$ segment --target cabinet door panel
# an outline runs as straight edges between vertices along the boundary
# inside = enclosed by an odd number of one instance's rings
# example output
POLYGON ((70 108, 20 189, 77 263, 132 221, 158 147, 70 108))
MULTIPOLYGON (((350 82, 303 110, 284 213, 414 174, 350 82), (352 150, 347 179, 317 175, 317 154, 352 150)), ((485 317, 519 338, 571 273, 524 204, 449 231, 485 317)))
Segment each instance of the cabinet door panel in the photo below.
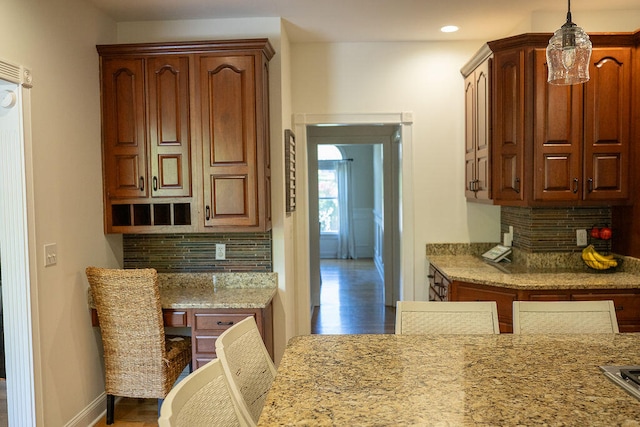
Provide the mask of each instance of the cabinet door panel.
POLYGON ((491 60, 488 60, 479 67, 474 74, 475 78, 476 95, 475 100, 476 145, 476 165, 475 169, 477 182, 476 195, 478 199, 491 199, 490 143, 490 81, 489 77, 491 60))
POLYGON ((547 70, 545 49, 535 49, 534 54, 536 63, 535 96, 534 163, 534 199, 539 200, 579 200, 583 197, 580 190, 582 183, 582 90, 575 90, 572 86, 552 85, 547 83, 547 70))
POLYGON ((588 200, 617 200, 629 198, 628 174, 630 137, 631 99, 631 53, 629 48, 602 48, 593 50, 590 71, 590 81, 585 84, 586 99, 585 104, 585 177, 587 181, 584 192, 584 198, 588 200))
POLYGON ((493 186, 494 190, 494 200, 515 201, 523 200, 523 186, 524 128, 525 93, 524 86, 524 52, 517 50, 496 54, 494 61, 495 66, 493 71, 495 86, 493 104, 495 108, 492 112, 493 118, 492 159, 494 166, 493 186))
POLYGON ((189 58, 185 56, 181 57, 166 56, 168 57, 150 58, 147 63, 148 71, 149 128, 152 164, 152 196, 157 197, 178 197, 191 195, 191 183, 189 111, 189 58))
POLYGON ((476 94, 474 73, 473 73, 465 79, 465 169, 465 197, 473 200, 476 196, 474 189, 474 181, 476 178, 476 142, 476 129, 475 98, 476 94))
POLYGON ((254 226, 258 224, 257 199, 256 110, 255 65, 253 56, 226 57, 222 56, 201 56, 200 61, 200 82, 203 149, 203 159, 205 214, 205 226, 254 226))
POLYGON ((138 59, 104 59, 102 63, 102 80, 103 110, 104 122, 110 125, 103 127, 104 161, 105 165, 105 185, 108 199, 115 198, 136 198, 148 196, 146 161, 144 94, 144 68, 143 61, 138 59))

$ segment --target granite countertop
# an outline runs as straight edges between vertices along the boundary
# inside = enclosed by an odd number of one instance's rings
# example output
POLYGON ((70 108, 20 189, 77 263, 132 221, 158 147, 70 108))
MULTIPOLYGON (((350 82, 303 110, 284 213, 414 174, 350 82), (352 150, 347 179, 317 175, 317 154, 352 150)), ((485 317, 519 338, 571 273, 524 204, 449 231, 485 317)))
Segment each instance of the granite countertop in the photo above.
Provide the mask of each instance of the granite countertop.
MULTIPOLYGON (((277 273, 158 273, 158 280, 162 309, 169 309, 210 308, 214 309, 235 308, 266 308, 274 297, 277 290, 277 273)), ((89 289, 89 304, 93 309, 90 287, 89 289)))
POLYGON ((600 372, 601 365, 640 365, 640 334, 512 335, 310 335, 296 337, 290 340, 278 369, 278 373, 265 402, 258 426, 308 425, 326 426, 449 425, 464 426, 541 425, 640 426, 640 401, 630 395, 600 372))
POLYGON ((515 271, 508 273, 482 260, 479 250, 464 250, 464 245, 427 245, 427 260, 450 280, 467 282, 516 289, 531 290, 540 289, 631 289, 640 288, 640 273, 637 269, 638 260, 626 256, 623 270, 610 273, 599 273, 588 269, 579 259, 579 254, 547 256, 536 259, 528 264, 522 260, 522 254, 514 255, 514 262, 519 265, 507 265, 507 269, 515 271))

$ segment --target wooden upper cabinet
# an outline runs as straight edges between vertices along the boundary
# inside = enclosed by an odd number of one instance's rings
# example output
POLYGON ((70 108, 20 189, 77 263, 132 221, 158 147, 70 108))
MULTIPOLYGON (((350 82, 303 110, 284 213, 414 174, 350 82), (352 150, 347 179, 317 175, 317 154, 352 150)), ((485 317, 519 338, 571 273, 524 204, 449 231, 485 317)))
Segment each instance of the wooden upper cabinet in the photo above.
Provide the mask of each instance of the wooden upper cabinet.
POLYGON ((629 196, 630 132, 632 97, 632 73, 631 48, 599 48, 593 50, 590 71, 590 80, 585 86, 585 94, 584 115, 585 119, 584 142, 585 187, 583 191, 585 200, 626 200, 629 196))
POLYGON ((546 48, 550 35, 540 34, 525 34, 487 43, 493 53, 491 114, 492 118, 491 159, 492 170, 491 191, 494 203, 501 205, 524 206, 588 206, 626 204, 630 201, 630 179, 632 112, 632 52, 638 36, 625 34, 591 35, 593 47, 590 65, 590 80, 583 84, 566 86, 552 85, 547 82, 546 48))
POLYGON ((548 85, 546 81, 547 69, 544 49, 535 49, 535 108, 536 116, 534 134, 534 199, 544 201, 568 201, 625 200, 629 197, 628 181, 631 96, 631 53, 629 48, 594 48, 591 59, 590 80, 585 84, 569 86, 548 85))
POLYGON ((469 201, 491 201, 491 159, 490 144, 491 136, 490 131, 491 107, 490 98, 491 94, 490 87, 490 76, 491 58, 487 58, 465 78, 465 187, 465 195, 469 201))
POLYGON ((495 200, 508 201, 519 201, 523 200, 525 128, 525 52, 521 49, 495 53, 494 64, 493 120, 492 142, 493 176, 493 196, 495 200))
POLYGON ((189 77, 189 58, 185 56, 150 57, 147 61, 147 66, 149 133, 152 175, 150 184, 153 197, 163 197, 191 196, 191 151, 189 77))
POLYGON ((270 168, 268 148, 268 111, 263 111, 267 108, 268 96, 267 77, 265 73, 266 59, 260 51, 251 54, 225 55, 202 55, 198 58, 199 70, 200 117, 202 138, 203 170, 204 226, 219 229, 227 228, 264 231, 270 228, 270 194, 267 190, 270 186, 270 168))
POLYGON ((105 191, 107 199, 130 198, 143 198, 149 195, 147 181, 147 159, 145 114, 144 61, 140 59, 116 59, 104 59, 102 63, 103 131, 103 155, 105 178, 105 191))
POLYGON ((267 231, 271 226, 270 193, 268 62, 275 53, 267 39, 113 45, 98 46, 101 68, 105 232, 110 233, 144 233, 246 231, 267 231))

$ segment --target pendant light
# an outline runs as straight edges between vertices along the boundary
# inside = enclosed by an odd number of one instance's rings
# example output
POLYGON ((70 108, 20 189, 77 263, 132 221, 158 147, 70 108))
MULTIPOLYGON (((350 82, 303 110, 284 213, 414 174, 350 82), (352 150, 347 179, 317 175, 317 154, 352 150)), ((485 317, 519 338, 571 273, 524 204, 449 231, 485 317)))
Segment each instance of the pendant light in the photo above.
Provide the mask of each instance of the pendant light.
POLYGON ((592 47, 592 44, 588 36, 583 29, 577 26, 572 21, 570 6, 570 0, 568 0, 568 9, 566 22, 560 29, 556 30, 554 34, 551 38, 547 47, 546 54, 548 69, 548 81, 551 84, 562 85, 571 85, 583 83, 589 81, 589 65, 592 47))

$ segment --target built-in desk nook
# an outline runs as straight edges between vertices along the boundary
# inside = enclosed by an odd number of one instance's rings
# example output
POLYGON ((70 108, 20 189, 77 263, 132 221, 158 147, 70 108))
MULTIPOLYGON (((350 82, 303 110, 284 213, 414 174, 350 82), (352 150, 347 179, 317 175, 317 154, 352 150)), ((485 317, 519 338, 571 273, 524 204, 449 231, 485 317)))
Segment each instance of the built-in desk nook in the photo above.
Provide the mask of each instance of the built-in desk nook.
MULTIPOLYGON (((165 327, 187 327, 191 329, 193 360, 194 370, 216 357, 215 350, 215 341, 220 334, 237 322, 249 316, 254 317, 269 353, 273 359, 273 334, 272 301, 277 291, 277 273, 158 273, 158 280, 165 327)), ((97 313, 93 306, 89 290, 89 305, 92 310, 92 325, 99 326, 97 313)))

